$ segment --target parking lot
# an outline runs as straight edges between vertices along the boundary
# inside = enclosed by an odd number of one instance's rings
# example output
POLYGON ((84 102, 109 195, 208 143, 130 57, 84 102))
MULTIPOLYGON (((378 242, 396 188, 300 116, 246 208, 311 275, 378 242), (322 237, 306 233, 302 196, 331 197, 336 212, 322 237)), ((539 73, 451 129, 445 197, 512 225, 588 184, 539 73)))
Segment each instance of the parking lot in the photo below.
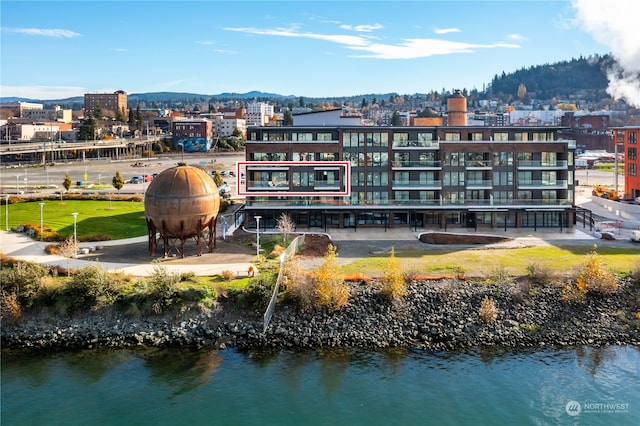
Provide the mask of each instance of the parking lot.
MULTIPOLYGON (((96 159, 80 162, 57 163, 53 165, 42 166, 24 165, 13 165, 0 168, 0 193, 7 194, 26 194, 38 192, 52 192, 63 190, 63 184, 66 173, 71 177, 72 185, 71 190, 98 190, 102 192, 116 192, 111 183, 117 171, 127 183, 121 192, 126 193, 143 192, 155 175, 182 162, 182 155, 173 153, 155 157, 130 159, 115 161, 108 159, 96 159)), ((244 160, 244 152, 226 153, 184 154, 184 162, 189 165, 201 167, 209 173, 215 171, 226 172, 223 178, 232 194, 235 194, 236 178, 230 174, 235 168, 236 162, 244 160)))

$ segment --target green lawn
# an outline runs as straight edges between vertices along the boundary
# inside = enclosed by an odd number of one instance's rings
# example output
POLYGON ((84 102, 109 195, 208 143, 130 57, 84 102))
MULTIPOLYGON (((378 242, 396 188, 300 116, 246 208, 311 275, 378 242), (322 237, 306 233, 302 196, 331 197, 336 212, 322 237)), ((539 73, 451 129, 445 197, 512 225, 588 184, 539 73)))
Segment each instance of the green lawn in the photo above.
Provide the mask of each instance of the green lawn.
MULTIPOLYGON (((147 227, 144 215, 144 203, 132 201, 82 200, 66 200, 53 199, 43 201, 43 222, 45 226, 65 236, 72 236, 74 220, 72 213, 77 211, 77 235, 102 234, 110 235, 113 240, 147 235, 147 227)), ((25 201, 8 205, 9 229, 29 223, 40 225, 40 210, 39 201, 25 201)), ((1 205, 1 225, 4 230, 5 222, 5 206, 1 205)))
MULTIPOLYGON (((470 276, 489 276, 502 269, 513 276, 522 276, 527 274, 527 267, 533 264, 558 272, 570 272, 582 268, 587 260, 592 247, 584 246, 558 247, 550 246, 533 247, 509 249, 468 249, 455 251, 443 249, 425 252, 404 252, 396 253, 396 257, 406 272, 431 275, 446 274, 461 272, 470 276)), ((617 274, 625 275, 640 269, 640 258, 637 247, 619 248, 597 247, 596 251, 608 269, 617 274)), ((342 267, 344 273, 360 272, 370 276, 382 276, 389 255, 381 255, 358 260, 342 267)))

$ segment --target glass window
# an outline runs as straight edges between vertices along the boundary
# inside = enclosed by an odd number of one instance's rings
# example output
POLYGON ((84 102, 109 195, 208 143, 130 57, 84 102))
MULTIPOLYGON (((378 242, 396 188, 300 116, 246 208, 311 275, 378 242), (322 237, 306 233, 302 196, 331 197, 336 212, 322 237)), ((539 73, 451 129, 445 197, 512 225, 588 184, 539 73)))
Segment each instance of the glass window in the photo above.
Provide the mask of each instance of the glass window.
POLYGON ((446 133, 445 134, 445 141, 459 141, 461 140, 460 133, 456 132, 457 133, 452 132, 448 132, 446 133))
POLYGON ((497 132, 493 133, 493 140, 496 141, 507 141, 509 140, 508 133, 506 132, 497 132))
POLYGON ((394 172, 394 180, 396 184, 402 184, 406 185, 409 184, 409 172, 394 172))
POLYGON ((541 165, 544 166, 556 166, 557 164, 556 157, 557 159, 557 154, 554 152, 542 152, 541 155, 541 160, 542 158, 541 165))
POLYGON ((494 165, 497 166, 508 166, 513 165, 513 153, 511 152, 496 152, 498 153, 494 153, 494 165))
POLYGON ((556 183, 556 172, 554 171, 543 171, 542 174, 542 184, 545 185, 555 185, 556 183))
POLYGON ((518 174, 518 183, 521 184, 532 184, 532 172, 530 171, 519 171, 518 174))
POLYGON ((628 166, 628 172, 629 176, 635 176, 637 175, 637 171, 636 164, 634 163, 629 163, 628 166))
POLYGON ((628 143, 631 144, 636 144, 637 142, 637 133, 632 131, 629 131, 628 138, 628 143))
POLYGON ((630 160, 636 160, 637 158, 637 152, 635 147, 633 148, 629 147, 627 151, 627 158, 630 160))
POLYGON ((333 139, 332 133, 318 133, 317 136, 317 140, 320 141, 332 141, 333 139))
POLYGON ((475 132, 471 133, 471 140, 474 141, 482 141, 483 139, 483 133, 480 133, 475 132))

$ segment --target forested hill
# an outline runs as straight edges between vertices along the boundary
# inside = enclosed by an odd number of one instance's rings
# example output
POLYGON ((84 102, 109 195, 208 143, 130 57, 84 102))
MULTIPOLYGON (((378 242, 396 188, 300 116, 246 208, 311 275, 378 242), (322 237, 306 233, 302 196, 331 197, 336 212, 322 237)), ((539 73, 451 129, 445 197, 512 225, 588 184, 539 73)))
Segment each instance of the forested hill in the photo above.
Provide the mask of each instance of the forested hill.
POLYGON ((501 76, 495 75, 487 91, 488 97, 496 97, 505 99, 517 97, 519 86, 524 83, 528 97, 538 99, 550 99, 555 97, 561 99, 577 98, 598 101, 608 97, 606 92, 607 84, 606 70, 610 67, 612 60, 611 55, 597 56, 575 59, 551 64, 539 65, 521 69, 509 74, 503 72, 501 76))

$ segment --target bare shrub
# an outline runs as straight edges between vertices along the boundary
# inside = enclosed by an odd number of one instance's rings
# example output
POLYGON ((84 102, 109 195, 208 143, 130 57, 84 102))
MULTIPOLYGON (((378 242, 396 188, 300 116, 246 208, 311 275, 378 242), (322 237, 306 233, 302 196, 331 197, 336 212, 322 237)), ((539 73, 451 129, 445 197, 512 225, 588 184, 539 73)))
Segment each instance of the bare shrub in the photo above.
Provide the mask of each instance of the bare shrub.
POLYGON ((553 270, 548 266, 536 264, 532 263, 527 266, 527 277, 532 284, 540 286, 556 282, 557 281, 557 277, 553 270))
POLYGON ((586 292, 582 291, 575 283, 569 282, 562 287, 562 295, 561 297, 564 302, 572 304, 583 303, 586 299, 586 292))
POLYGON ((406 283, 403 270, 395 256, 395 251, 393 247, 389 258, 385 266, 383 274, 381 279, 382 283, 381 293, 391 300, 398 300, 405 296, 407 292, 406 283))
POLYGON ((497 318, 497 310, 495 302, 487 296, 485 296, 481 303, 479 310, 479 315, 481 319, 484 323, 490 323, 494 322, 497 318))
POLYGON ((296 225, 295 223, 289 215, 283 212, 277 220, 277 228, 283 237, 283 244, 286 245, 287 241, 289 235, 294 232, 296 225))

